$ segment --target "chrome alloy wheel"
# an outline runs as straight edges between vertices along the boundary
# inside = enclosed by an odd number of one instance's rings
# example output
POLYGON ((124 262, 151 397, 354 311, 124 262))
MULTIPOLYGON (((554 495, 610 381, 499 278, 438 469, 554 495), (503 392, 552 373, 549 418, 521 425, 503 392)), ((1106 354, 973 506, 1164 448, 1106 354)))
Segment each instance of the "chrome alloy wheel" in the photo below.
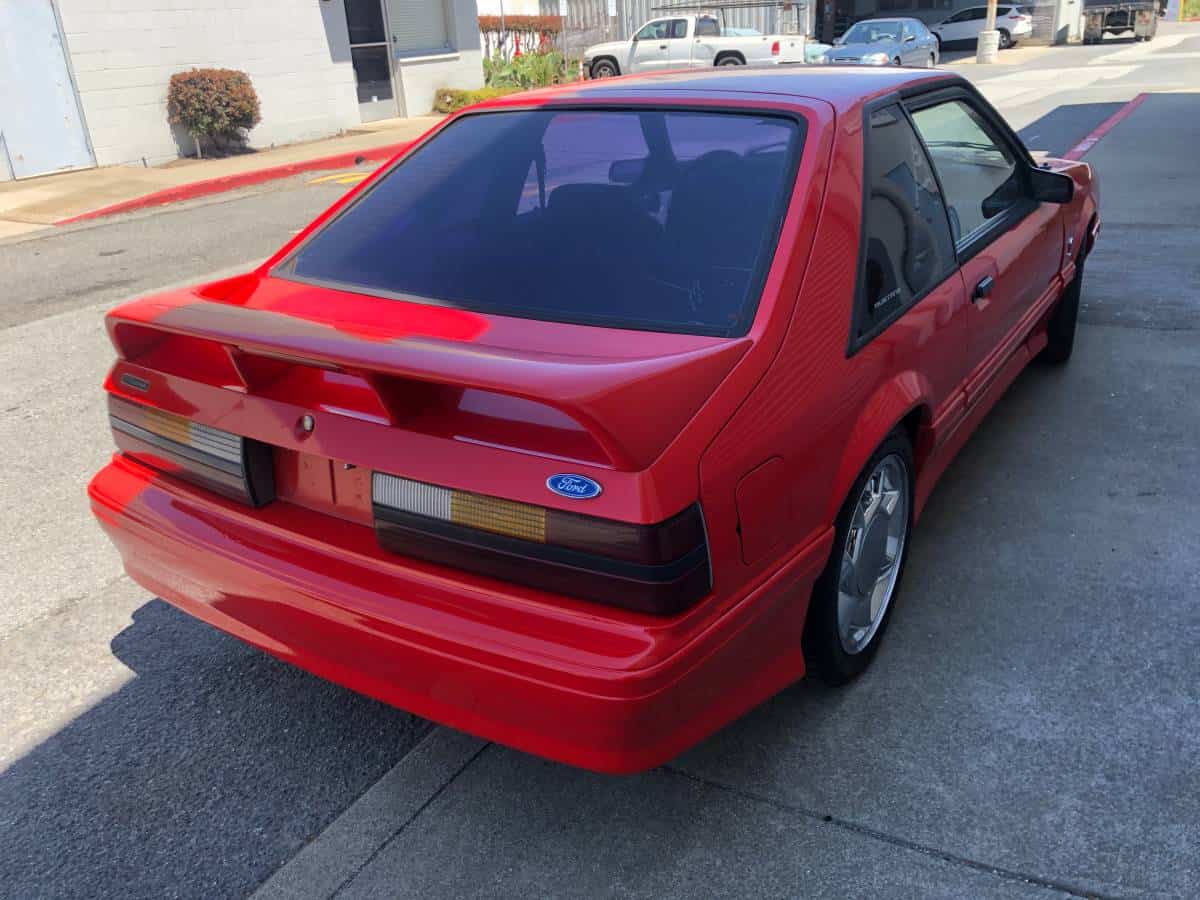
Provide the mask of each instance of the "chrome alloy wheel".
POLYGON ((904 460, 894 452, 883 458, 868 478, 856 505, 847 534, 838 582, 837 616, 839 637, 844 651, 852 655, 859 653, 869 645, 885 615, 895 589, 908 531, 909 474, 904 460))

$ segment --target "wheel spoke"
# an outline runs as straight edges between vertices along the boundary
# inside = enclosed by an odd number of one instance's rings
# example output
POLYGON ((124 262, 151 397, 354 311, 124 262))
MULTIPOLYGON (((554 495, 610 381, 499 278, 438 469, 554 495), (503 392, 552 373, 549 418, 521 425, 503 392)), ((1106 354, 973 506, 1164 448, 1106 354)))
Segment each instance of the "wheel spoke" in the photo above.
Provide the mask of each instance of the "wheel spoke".
POLYGON ((900 500, 901 495, 899 490, 891 489, 882 492, 880 502, 880 506, 883 512, 890 517, 894 512, 900 500))
POLYGON ((881 488, 882 476, 877 472, 868 482, 864 492, 864 498, 866 502, 863 512, 863 520, 866 525, 870 524, 879 510, 882 498, 881 488))
POLYGON ((845 548, 845 558, 850 564, 851 569, 857 565, 861 552, 864 530, 861 525, 854 525, 849 530, 847 537, 845 548))

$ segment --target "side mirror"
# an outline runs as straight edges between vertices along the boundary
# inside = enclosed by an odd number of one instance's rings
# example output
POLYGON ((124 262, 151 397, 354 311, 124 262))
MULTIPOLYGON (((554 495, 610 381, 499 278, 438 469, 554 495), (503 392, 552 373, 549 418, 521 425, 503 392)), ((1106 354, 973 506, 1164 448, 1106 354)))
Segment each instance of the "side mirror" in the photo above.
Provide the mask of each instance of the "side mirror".
POLYGON ((1033 199, 1042 202, 1065 204, 1072 200, 1074 189, 1074 181, 1070 176, 1038 167, 1031 169, 1030 181, 1033 199))

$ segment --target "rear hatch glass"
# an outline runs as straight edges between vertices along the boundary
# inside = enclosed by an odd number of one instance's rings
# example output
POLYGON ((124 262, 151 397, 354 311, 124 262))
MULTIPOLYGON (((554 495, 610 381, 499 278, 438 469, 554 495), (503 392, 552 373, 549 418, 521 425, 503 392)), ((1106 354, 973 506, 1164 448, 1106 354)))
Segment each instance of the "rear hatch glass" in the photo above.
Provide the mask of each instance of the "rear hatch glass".
POLYGON ((282 277, 376 295, 528 318, 649 330, 718 335, 744 334, 751 322, 776 245, 804 136, 801 122, 782 116, 706 111, 630 111, 570 109, 470 114, 451 124, 411 154, 303 244, 274 273, 282 277))

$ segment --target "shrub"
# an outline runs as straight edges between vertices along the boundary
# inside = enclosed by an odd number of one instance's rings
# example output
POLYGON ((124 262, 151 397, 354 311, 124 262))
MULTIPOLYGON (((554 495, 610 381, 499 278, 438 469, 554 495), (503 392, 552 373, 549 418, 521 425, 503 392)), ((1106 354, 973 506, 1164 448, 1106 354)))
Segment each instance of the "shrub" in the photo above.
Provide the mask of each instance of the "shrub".
POLYGON ((1180 20, 1186 20, 1200 18, 1200 0, 1183 0, 1181 7, 1180 20))
POLYGON ((435 111, 443 113, 451 113, 470 105, 516 92, 521 89, 516 87, 486 87, 481 89, 469 90, 444 88, 437 91, 434 107, 435 111))
POLYGON ((194 69, 174 74, 170 80, 168 91, 169 122, 182 126, 194 137, 199 151, 201 138, 222 143, 226 141, 245 142, 245 132, 252 128, 261 120, 259 100, 247 74, 240 71, 224 69, 194 69))
POLYGON ((497 87, 518 87, 524 89, 547 86, 567 80, 565 58, 557 50, 548 52, 523 54, 508 61, 498 55, 484 61, 485 79, 488 86, 497 87))

